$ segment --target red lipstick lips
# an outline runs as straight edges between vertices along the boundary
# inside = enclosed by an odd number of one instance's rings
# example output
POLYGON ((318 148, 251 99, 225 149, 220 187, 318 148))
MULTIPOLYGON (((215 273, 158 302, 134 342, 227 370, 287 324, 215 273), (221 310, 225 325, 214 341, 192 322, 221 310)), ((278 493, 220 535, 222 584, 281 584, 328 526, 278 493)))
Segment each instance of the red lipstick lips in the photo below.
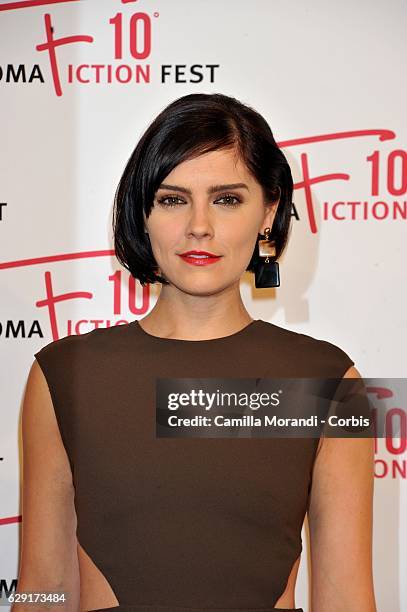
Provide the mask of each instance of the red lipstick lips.
POLYGON ((214 263, 222 257, 206 251, 202 251, 192 250, 183 253, 179 255, 183 261, 192 265, 199 266, 203 266, 214 263))

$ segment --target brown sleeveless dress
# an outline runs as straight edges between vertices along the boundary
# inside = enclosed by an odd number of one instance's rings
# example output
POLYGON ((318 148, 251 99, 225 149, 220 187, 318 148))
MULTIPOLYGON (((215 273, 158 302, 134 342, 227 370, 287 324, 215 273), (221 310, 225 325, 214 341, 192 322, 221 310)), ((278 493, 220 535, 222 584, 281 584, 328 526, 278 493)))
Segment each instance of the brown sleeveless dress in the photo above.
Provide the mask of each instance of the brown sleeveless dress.
POLYGON ((78 541, 108 581, 120 605, 102 609, 112 612, 271 612, 283 609, 273 607, 285 590, 292 566, 302 551, 301 531, 308 505, 313 463, 318 442, 316 438, 156 438, 155 403, 155 377, 195 378, 232 377, 341 377, 354 362, 337 345, 257 319, 236 333, 216 339, 193 341, 157 337, 147 333, 135 320, 128 324, 96 329, 81 335, 65 337, 48 344, 35 354, 48 383, 59 427, 73 473, 78 541))

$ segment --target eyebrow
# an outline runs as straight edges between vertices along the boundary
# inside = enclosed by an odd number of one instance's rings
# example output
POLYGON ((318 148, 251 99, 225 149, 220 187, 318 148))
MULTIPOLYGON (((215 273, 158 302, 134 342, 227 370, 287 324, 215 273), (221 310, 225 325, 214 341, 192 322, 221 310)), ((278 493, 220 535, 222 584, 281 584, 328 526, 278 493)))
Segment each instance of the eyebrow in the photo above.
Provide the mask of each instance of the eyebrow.
MULTIPOLYGON (((231 189, 244 188, 249 190, 248 186, 244 183, 234 183, 230 184, 225 184, 213 185, 208 188, 207 193, 212 194, 221 191, 231 189)), ((177 191, 188 194, 188 195, 192 195, 191 190, 180 186, 167 184, 163 182, 157 189, 167 189, 177 191)))

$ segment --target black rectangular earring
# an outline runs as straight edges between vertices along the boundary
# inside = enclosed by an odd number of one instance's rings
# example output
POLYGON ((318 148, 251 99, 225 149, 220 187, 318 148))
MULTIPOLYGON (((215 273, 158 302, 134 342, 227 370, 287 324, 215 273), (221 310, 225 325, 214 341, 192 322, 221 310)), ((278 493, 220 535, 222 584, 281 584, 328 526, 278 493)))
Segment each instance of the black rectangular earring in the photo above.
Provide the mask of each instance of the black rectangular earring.
MULTIPOLYGON (((271 261, 269 257, 274 255, 266 252, 265 257, 262 257, 259 249, 259 254, 254 266, 255 270, 255 288, 261 288, 276 287, 280 285, 279 265, 277 261, 271 261)), ((259 233, 258 246, 260 248, 262 242, 266 242, 268 246, 273 245, 274 241, 269 243, 270 228, 268 226, 264 231, 264 235, 259 233)), ((274 248, 274 253, 275 255, 275 246, 274 248)))

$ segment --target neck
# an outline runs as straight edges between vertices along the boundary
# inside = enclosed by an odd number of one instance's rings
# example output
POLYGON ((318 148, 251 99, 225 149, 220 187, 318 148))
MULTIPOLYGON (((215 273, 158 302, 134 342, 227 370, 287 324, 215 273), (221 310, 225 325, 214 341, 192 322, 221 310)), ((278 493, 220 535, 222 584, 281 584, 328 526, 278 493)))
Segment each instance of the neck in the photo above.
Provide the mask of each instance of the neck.
POLYGON ((148 315, 142 319, 142 327, 147 332, 160 337, 172 337, 195 340, 202 340, 224 336, 235 333, 250 323, 253 319, 246 309, 242 301, 239 288, 212 295, 189 295, 170 286, 163 286, 156 303, 148 315))

